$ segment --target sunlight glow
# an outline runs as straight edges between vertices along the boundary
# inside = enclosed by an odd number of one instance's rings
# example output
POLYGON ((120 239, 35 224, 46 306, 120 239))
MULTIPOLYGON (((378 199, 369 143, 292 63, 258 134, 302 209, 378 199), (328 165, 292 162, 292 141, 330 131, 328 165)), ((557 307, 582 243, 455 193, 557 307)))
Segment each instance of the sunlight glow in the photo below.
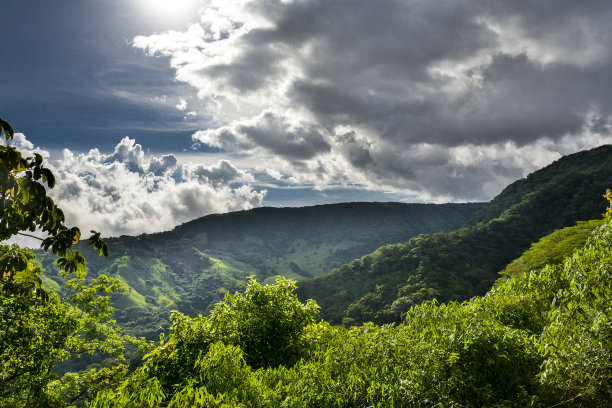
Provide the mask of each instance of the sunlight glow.
POLYGON ((198 11, 200 7, 205 6, 206 0, 136 0, 137 5, 143 15, 144 18, 157 23, 162 23, 166 22, 168 25, 172 25, 181 23, 194 22, 199 19, 198 11))

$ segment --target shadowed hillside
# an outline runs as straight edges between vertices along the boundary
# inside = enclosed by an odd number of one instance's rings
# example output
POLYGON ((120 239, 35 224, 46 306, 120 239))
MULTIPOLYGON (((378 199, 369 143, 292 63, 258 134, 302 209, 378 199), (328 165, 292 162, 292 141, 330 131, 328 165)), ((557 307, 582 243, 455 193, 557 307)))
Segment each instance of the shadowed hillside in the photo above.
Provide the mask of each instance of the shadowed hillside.
POLYGON ((366 321, 385 322, 398 321, 403 313, 424 300, 436 298, 442 301, 467 299, 485 293, 499 276, 498 272, 542 237, 557 229, 572 225, 578 221, 600 218, 605 201, 602 195, 612 184, 612 145, 597 148, 567 156, 521 180, 512 183, 498 196, 472 217, 467 227, 448 233, 440 233, 414 238, 407 243, 383 246, 372 253, 336 269, 333 273, 300 283, 298 293, 302 299, 314 298, 322 308, 322 316, 333 323, 357 324, 366 321))

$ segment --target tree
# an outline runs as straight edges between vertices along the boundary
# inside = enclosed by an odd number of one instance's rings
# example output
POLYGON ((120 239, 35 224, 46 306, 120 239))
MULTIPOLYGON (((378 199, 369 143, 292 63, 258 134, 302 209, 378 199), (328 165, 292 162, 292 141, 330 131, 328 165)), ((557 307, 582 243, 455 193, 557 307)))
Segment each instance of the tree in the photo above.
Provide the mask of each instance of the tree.
MULTIPOLYGON (((0 146, 0 208, 2 215, 0 226, 0 241, 4 241, 15 235, 33 236, 24 231, 33 232, 39 230, 48 235, 40 245, 46 250, 50 249, 58 258, 58 264, 64 272, 72 273, 85 266, 85 261, 78 251, 68 249, 80 241, 81 233, 78 227, 69 228, 64 223, 64 212, 56 206, 52 198, 47 195, 45 184, 51 189, 55 186, 55 178, 52 172, 43 165, 43 157, 36 152, 33 157, 25 157, 13 145, 0 146)), ((0 265, 3 279, 11 280, 17 272, 22 273, 32 268, 27 264, 25 255, 21 256, 4 257, 0 265)), ((88 242, 104 256, 108 256, 109 248, 96 231, 93 230, 88 242)), ((13 139, 14 132, 10 124, 0 118, 0 137, 3 132, 7 143, 13 139)))
POLYGON ((159 347, 144 357, 146 362, 115 390, 102 391, 93 403, 94 407, 122 407, 129 403, 140 406, 223 406, 220 401, 224 402, 247 399, 259 393, 257 385, 249 380, 251 373, 258 369, 273 369, 280 366, 291 367, 310 352, 306 329, 318 320, 319 308, 314 301, 300 302, 295 295, 296 282, 278 277, 275 285, 262 285, 252 277, 244 293, 227 294, 222 302, 218 303, 209 315, 191 318, 175 311, 172 316, 173 325, 168 339, 162 336, 159 347))
MULTIPOLYGON (((143 346, 141 341, 121 335, 112 316, 113 308, 109 306, 109 294, 126 287, 119 280, 102 275, 86 283, 85 260, 79 250, 70 249, 80 241, 81 233, 78 228, 66 226, 63 212, 46 193, 55 186, 55 178, 52 172, 44 166, 42 156, 36 153, 31 157, 26 157, 10 143, 15 133, 8 122, 0 119, 0 137, 3 133, 7 144, 0 146, 0 241, 5 241, 16 235, 35 236, 30 233, 37 231, 48 235, 41 242, 41 247, 52 252, 57 258, 56 263, 66 281, 67 294, 62 298, 51 289, 43 287, 42 271, 35 263, 33 251, 15 245, 0 245, 0 406, 62 406, 86 399, 90 393, 121 378, 128 369, 123 364, 126 341, 143 346), (58 362, 92 353, 109 354, 118 364, 110 368, 94 369, 79 373, 69 373, 60 378, 55 372, 58 362)), ((87 242, 103 256, 107 256, 110 249, 95 230, 87 242)))
POLYGON ((224 301, 218 303, 209 318, 212 328, 220 334, 218 340, 237 345, 245 352, 247 362, 254 368, 264 367, 292 366, 301 356, 302 343, 301 339, 306 326, 315 323, 319 315, 319 308, 314 301, 309 300, 303 305, 294 293, 297 287, 296 281, 277 277, 276 285, 262 285, 251 277, 244 293, 226 294, 224 301))

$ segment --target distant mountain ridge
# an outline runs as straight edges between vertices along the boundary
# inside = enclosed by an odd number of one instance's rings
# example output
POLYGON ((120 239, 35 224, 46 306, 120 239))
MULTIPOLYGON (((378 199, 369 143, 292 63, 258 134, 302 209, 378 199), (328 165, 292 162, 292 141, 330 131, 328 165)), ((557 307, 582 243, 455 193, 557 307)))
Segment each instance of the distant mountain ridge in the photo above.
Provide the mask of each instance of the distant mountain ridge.
POLYGON ((520 256, 535 241, 557 229, 573 225, 577 222, 600 218, 606 203, 601 195, 612 186, 612 146, 607 145, 590 150, 569 155, 509 186, 471 218, 466 227, 456 231, 412 238, 408 243, 383 246, 372 253, 334 270, 331 274, 300 282, 298 292, 301 299, 315 299, 322 308, 322 318, 334 323, 357 324, 367 321, 382 323, 396 321, 413 305, 427 299, 437 298, 441 301, 464 300, 476 295, 483 295, 498 277, 498 273, 509 263, 520 256))
POLYGON ((380 243, 403 242, 407 237, 429 232, 450 231, 464 224, 475 211, 481 209, 484 203, 456 204, 410 204, 390 202, 354 202, 293 208, 262 207, 246 211, 210 215, 178 226, 168 234, 179 236, 194 235, 205 242, 208 253, 226 260, 227 253, 232 252, 233 264, 252 269, 259 275, 275 276, 279 274, 299 279, 329 273, 333 267, 339 266, 337 259, 363 255, 365 248, 380 243), (315 250, 301 259, 275 262, 279 258, 292 258, 290 254, 299 249, 294 246, 286 247, 289 241, 294 245, 315 246, 332 241, 333 256, 315 250), (296 268, 291 266, 293 261, 303 273, 296 272, 296 268), (250 251, 254 246, 258 250, 250 251))
MULTIPOLYGON (((295 279, 302 279, 328 273, 334 268, 388 243, 404 242, 420 234, 454 230, 460 227, 477 211, 483 207, 483 203, 449 204, 361 203, 335 204, 298 208, 276 208, 266 207, 230 213, 211 215, 185 223, 168 232, 107 239, 111 252, 109 258, 105 260, 83 247, 90 275, 104 274, 121 277, 130 287, 128 296, 115 296, 116 315, 119 322, 133 333, 155 338, 160 327, 167 325, 170 310, 175 309, 190 315, 206 312, 229 291, 244 289, 248 275, 254 275, 261 281, 271 282, 277 274, 295 279)), ((44 267, 49 286, 60 279, 51 263, 52 258, 40 253, 39 258, 44 267)))

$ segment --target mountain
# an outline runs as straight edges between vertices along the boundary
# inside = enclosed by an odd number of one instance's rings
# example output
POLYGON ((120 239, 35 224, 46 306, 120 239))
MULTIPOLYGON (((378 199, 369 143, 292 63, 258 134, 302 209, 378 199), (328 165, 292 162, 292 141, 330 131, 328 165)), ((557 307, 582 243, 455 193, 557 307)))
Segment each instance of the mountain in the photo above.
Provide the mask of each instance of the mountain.
POLYGON ((463 300, 486 293, 499 276, 499 272, 542 237, 558 229, 572 225, 579 221, 600 218, 606 203, 602 195, 612 184, 612 146, 608 145, 564 157, 550 165, 510 185, 472 217, 464 228, 451 232, 416 237, 403 244, 386 245, 367 255, 340 267, 329 274, 300 282, 298 292, 301 299, 314 299, 322 308, 322 317, 333 323, 357 324, 367 321, 384 322, 399 321, 402 314, 421 301, 436 298, 440 301, 463 300))
MULTIPOLYGON (((131 333, 156 338, 160 329, 168 325, 169 311, 175 309, 192 316, 206 312, 228 292, 243 289, 249 275, 255 275, 259 281, 272 282, 277 274, 297 280, 329 273, 332 269, 388 243, 404 242, 420 234, 454 230, 462 226, 484 203, 458 204, 345 203, 300 208, 263 208, 208 216, 177 226, 174 230, 156 234, 143 234, 135 237, 125 236, 107 239, 111 252, 107 259, 100 258, 85 245, 79 246, 86 258, 90 277, 102 274, 120 277, 130 287, 127 296, 117 295, 114 299, 117 321, 131 333)), ((62 287, 58 284, 61 279, 52 264, 54 258, 39 252, 37 256, 45 271, 47 286, 62 287)))

